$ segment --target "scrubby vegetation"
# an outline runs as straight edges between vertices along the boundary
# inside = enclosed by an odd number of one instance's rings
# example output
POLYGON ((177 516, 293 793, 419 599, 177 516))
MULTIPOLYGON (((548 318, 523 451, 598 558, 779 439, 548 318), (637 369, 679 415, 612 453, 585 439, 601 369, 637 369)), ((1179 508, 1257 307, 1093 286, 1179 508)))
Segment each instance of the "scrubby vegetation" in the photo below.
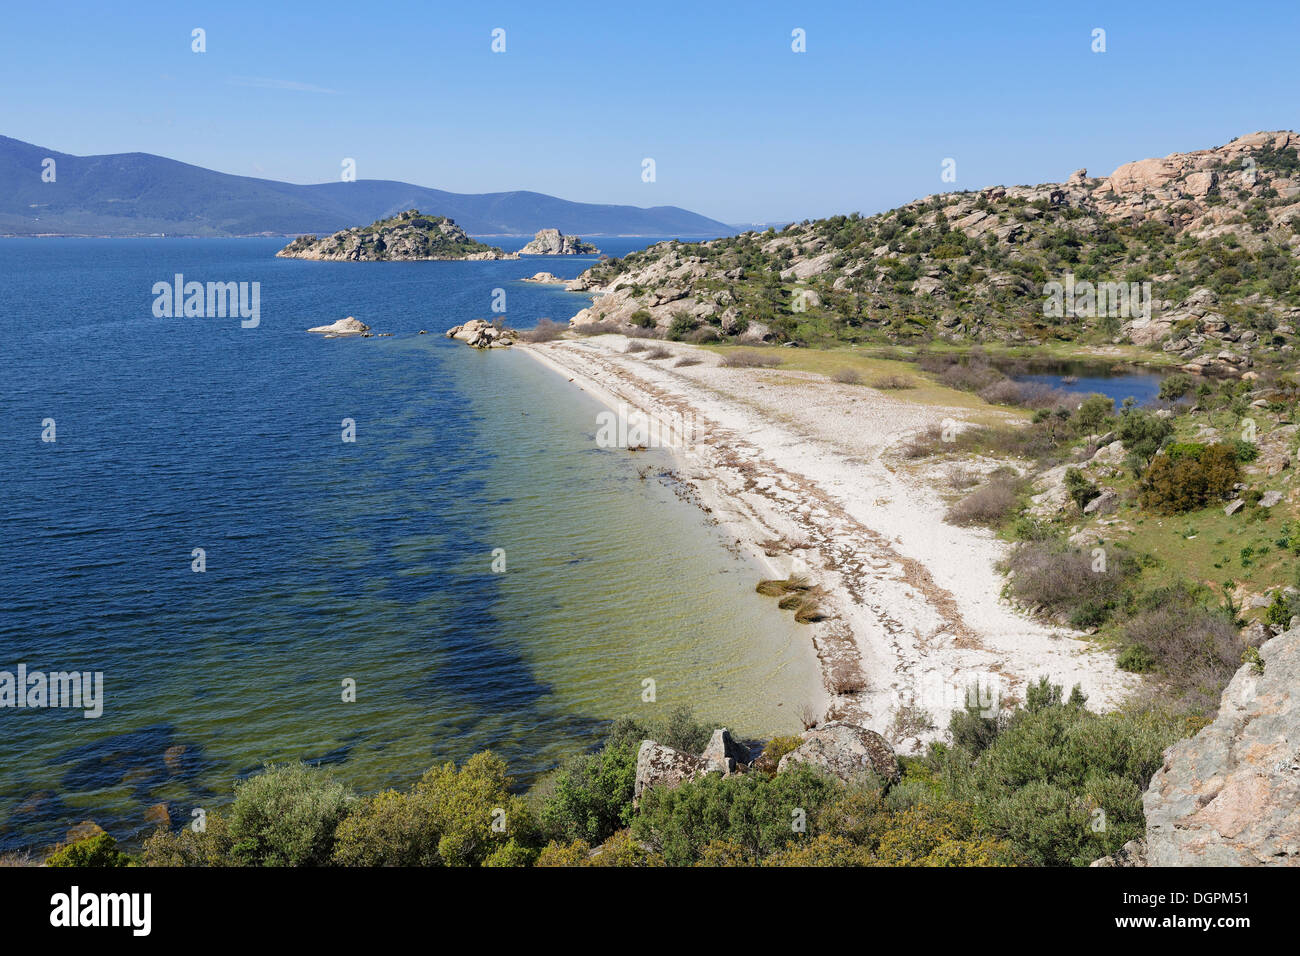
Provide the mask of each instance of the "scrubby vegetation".
MULTIPOLYGON (((1211 719, 1223 687, 1245 658, 1300 613, 1300 578, 1291 557, 1300 552, 1300 526, 1287 503, 1287 478, 1297 450, 1296 397, 1289 378, 1272 374, 1252 380, 1175 378, 1159 408, 1141 408, 1097 395, 1035 411, 1029 423, 951 431, 937 428, 913 438, 898 450, 902 461, 947 459, 948 485, 957 492, 946 518, 953 523, 989 525, 1016 544, 1006 565, 1008 597, 1039 617, 1088 631, 1113 648, 1120 667, 1148 676, 1148 693, 1194 728, 1211 719), (962 463, 971 456, 1007 462, 982 480, 962 463)), ((955 377, 982 388, 984 358, 930 364, 931 370, 966 369, 955 377)))
POLYGON ((919 758, 902 758, 903 774, 895 784, 867 773, 847 784, 810 764, 794 763, 778 774, 775 765, 801 742, 795 737, 774 738, 747 772, 726 777, 711 773, 671 789, 652 788, 633 806, 637 748, 645 737, 697 754, 708 741, 711 728, 680 709, 653 727, 627 718, 614 722, 601 749, 571 759, 528 795, 515 794, 504 763, 489 753, 479 753, 459 767, 449 763, 430 769, 411 789, 358 797, 326 769, 294 764, 271 766, 240 784, 227 811, 209 813, 203 831, 160 829, 145 842, 140 860, 121 853, 103 831, 81 837, 50 854, 51 866, 112 866, 138 862, 151 866, 839 866, 1085 865, 1139 835, 1143 826, 1140 795, 1167 745, 1184 729, 1178 720, 1153 709, 1094 715, 1077 689, 1068 695, 1045 679, 1031 686, 1021 707, 988 715, 973 707, 954 715, 944 739, 919 758))

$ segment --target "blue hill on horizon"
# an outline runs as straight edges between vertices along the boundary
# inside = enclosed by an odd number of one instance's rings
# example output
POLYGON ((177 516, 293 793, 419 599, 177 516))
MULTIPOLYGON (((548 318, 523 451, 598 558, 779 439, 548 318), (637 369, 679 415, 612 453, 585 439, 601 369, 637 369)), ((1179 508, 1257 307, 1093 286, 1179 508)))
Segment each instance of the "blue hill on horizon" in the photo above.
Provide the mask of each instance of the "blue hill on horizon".
POLYGON ((735 230, 726 224, 674 206, 643 207, 575 202, 531 191, 460 194, 393 181, 375 180, 299 185, 228 174, 146 153, 75 156, 0 135, 0 235, 181 236, 223 236, 324 234, 386 218, 410 207, 451 218, 471 235, 531 235, 541 228, 557 228, 564 234, 711 237, 733 234, 735 230), (44 182, 41 175, 45 158, 55 160, 55 182, 44 182))

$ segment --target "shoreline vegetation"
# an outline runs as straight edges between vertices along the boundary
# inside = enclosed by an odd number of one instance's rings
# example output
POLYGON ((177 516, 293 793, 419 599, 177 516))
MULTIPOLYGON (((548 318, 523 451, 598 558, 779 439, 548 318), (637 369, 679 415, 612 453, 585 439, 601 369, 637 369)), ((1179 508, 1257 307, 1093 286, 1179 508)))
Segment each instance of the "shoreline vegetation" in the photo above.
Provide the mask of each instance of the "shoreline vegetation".
MULTIPOLYGON (((801 737, 777 737, 761 748, 743 747, 681 709, 652 725, 625 718, 614 722, 601 749, 569 760, 545 782, 524 794, 515 792, 505 763, 488 752, 432 768, 409 790, 357 796, 329 769, 299 763, 274 765, 237 784, 229 808, 207 814, 202 829, 159 827, 136 855, 123 851, 109 834, 86 824, 40 861, 52 867, 427 866, 957 866, 1082 865, 1115 852, 1142 835, 1141 788, 1177 734, 1175 726, 1146 714, 1092 714, 1078 689, 1067 695, 1044 680, 1029 687, 1023 707, 988 718, 972 707, 951 719, 949 744, 937 744, 917 758, 878 754, 852 762, 855 771, 799 757, 801 737), (721 740, 728 751, 750 757, 747 765, 728 760, 722 772, 701 772, 670 785, 642 787, 646 755, 652 748, 704 762, 721 740), (1107 827, 1091 825, 1103 813, 1107 827)), ((10 859, 9 865, 35 864, 35 859, 10 859)))

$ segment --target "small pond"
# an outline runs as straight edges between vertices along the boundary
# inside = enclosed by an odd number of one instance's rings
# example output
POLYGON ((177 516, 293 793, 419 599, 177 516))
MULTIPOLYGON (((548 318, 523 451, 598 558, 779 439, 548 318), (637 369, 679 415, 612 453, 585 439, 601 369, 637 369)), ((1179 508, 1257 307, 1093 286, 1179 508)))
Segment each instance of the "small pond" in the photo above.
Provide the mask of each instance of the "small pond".
POLYGON ((1161 382, 1168 373, 1126 365, 1115 365, 1091 362, 1063 362, 1041 363, 1020 362, 1000 369, 1016 382, 1033 382, 1081 396, 1098 393, 1113 399, 1118 407, 1126 398, 1133 398, 1138 405, 1150 405, 1156 403, 1161 382))

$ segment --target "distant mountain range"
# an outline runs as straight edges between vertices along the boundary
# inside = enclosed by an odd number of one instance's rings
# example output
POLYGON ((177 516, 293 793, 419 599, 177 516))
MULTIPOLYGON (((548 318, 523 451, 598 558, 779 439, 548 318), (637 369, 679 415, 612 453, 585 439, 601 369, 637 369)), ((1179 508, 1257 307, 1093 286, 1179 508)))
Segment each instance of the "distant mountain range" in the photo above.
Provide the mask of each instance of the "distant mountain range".
POLYGON ((452 219, 473 235, 532 235, 542 228, 556 228, 565 234, 706 237, 729 235, 736 231, 727 224, 672 206, 642 207, 573 202, 530 191, 460 194, 393 181, 371 180, 298 185, 222 173, 142 152, 78 157, 0 135, 0 235, 222 236, 322 234, 383 219, 410 208, 452 219), (52 183, 41 177, 48 158, 54 160, 52 183))

